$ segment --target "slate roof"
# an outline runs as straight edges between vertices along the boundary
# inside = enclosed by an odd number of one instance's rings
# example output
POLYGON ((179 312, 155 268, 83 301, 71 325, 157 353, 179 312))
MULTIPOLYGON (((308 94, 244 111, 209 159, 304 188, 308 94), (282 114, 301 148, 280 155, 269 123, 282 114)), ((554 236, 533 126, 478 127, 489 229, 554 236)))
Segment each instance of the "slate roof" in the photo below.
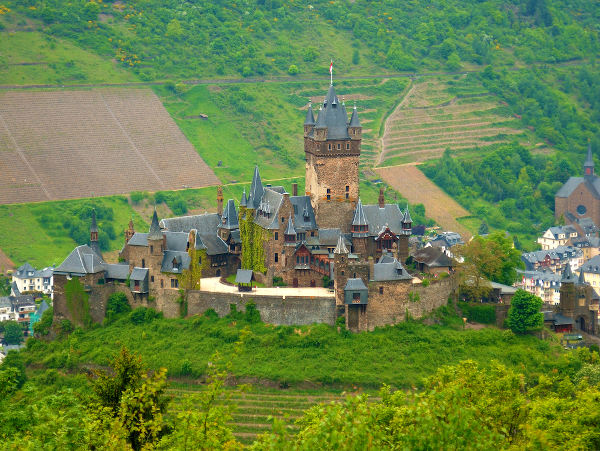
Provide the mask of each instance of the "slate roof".
POLYGON ((378 281, 407 280, 412 280, 412 277, 397 259, 387 254, 383 254, 379 261, 374 266, 373 280, 378 281))
POLYGON ((367 290, 366 286, 361 278, 349 278, 344 288, 345 291, 352 291, 367 290))
POLYGON ((165 231, 164 233, 166 240, 166 249, 171 250, 186 252, 188 243, 188 232, 175 232, 165 231))
POLYGON ((11 294, 17 296, 15 295, 20 295, 20 291, 16 282, 12 282, 11 285, 11 294))
POLYGON ((111 279, 124 280, 128 278, 129 272, 129 264, 105 264, 105 274, 107 278, 111 279))
POLYGON ((345 245, 344 240, 341 234, 340 233, 337 245, 334 251, 335 254, 347 254, 349 253, 347 248, 345 245))
POLYGON ((219 215, 215 213, 206 213, 201 215, 181 216, 182 217, 166 218, 161 220, 160 224, 165 231, 178 232, 188 232, 193 229, 194 229, 202 233, 212 232, 217 233, 217 229, 221 221, 221 219, 219 215))
POLYGON ((4 297, 0 297, 0 308, 7 308, 12 310, 12 304, 9 296, 2 296, 4 297))
POLYGON ((128 242, 127 244, 134 246, 148 246, 148 238, 147 240, 148 235, 149 234, 145 233, 136 232, 131 238, 128 242))
POLYGON ((501 295, 502 294, 512 294, 516 293, 517 289, 517 288, 503 284, 495 282, 490 282, 492 289, 499 290, 501 295))
POLYGON ((236 283, 248 284, 252 282, 253 274, 253 270, 237 269, 236 277, 235 282, 236 283))
POLYGON ((17 296, 8 296, 13 308, 13 311, 18 312, 18 309, 22 307, 35 307, 35 301, 33 295, 21 295, 17 296))
POLYGON ((538 284, 538 281, 543 282, 550 282, 551 286, 559 286, 562 278, 562 274, 558 274, 548 271, 529 271, 517 270, 518 274, 523 277, 527 279, 534 279, 538 284))
POLYGON ((221 227, 228 230, 231 230, 239 228, 239 224, 238 215, 235 207, 235 203, 233 199, 229 199, 226 205, 222 219, 222 223, 221 227))
POLYGON ((348 130, 348 115, 344 104, 339 102, 339 100, 335 92, 333 85, 330 85, 325 101, 323 102, 322 109, 320 109, 315 128, 328 128, 327 136, 327 140, 349 139, 348 130))
POLYGON ((406 224, 412 224, 412 219, 410 215, 409 209, 409 205, 407 204, 405 213, 404 213, 402 222, 406 224))
POLYGON ((255 166, 253 178, 247 203, 248 203, 247 208, 257 209, 260 203, 263 196, 264 189, 259 172, 258 166, 255 166))
POLYGON ((584 163, 584 168, 585 168, 589 167, 593 169, 594 168, 594 164, 592 152, 591 147, 591 142, 588 142, 588 147, 587 152, 586 159, 584 163))
POLYGON ((583 182, 589 190, 596 199, 600 199, 600 178, 596 176, 593 176, 589 178, 579 177, 570 177, 567 181, 558 191, 555 196, 560 198, 564 198, 569 197, 583 182))
POLYGON ((297 231, 316 230, 317 226, 315 214, 310 200, 310 196, 290 196, 290 201, 293 207, 294 215, 294 224, 297 231))
POLYGON ((190 260, 190 256, 187 252, 175 251, 168 250, 163 253, 163 258, 161 264, 161 272, 172 273, 180 274, 183 270, 189 269, 190 260), (174 259, 176 262, 178 267, 174 267, 173 263, 174 259))
POLYGON ((361 127, 360 121, 358 115, 356 105, 354 105, 351 118, 350 120, 349 127, 361 127))
POLYGON ((247 201, 246 192, 245 188, 244 188, 242 196, 240 203, 240 206, 243 207, 247 207, 247 201))
POLYGON ((305 119, 304 125, 315 125, 315 121, 313 112, 312 105, 310 102, 307 111, 307 113, 305 119))
POLYGON ((533 269, 536 264, 545 260, 548 255, 550 259, 561 261, 583 255, 583 251, 577 247, 561 245, 556 247, 555 249, 547 250, 540 250, 522 254, 521 258, 524 262, 527 269, 533 269))
POLYGON ((569 263, 567 263, 564 270, 562 274, 561 283, 574 283, 578 280, 577 279, 573 273, 571 267, 569 263))
POLYGON ((600 274, 600 255, 598 255, 594 257, 585 262, 581 267, 582 270, 586 273, 600 274))
POLYGON ((240 230, 238 229, 234 230, 230 233, 233 243, 237 244, 241 244, 241 237, 240 230))
POLYGON ((429 242, 433 245, 437 245, 441 244, 448 247, 451 247, 458 244, 464 244, 461 236, 455 232, 447 231, 438 235, 432 240, 429 242))
POLYGON ((573 319, 552 311, 544 311, 543 313, 544 317, 544 321, 553 322, 555 326, 558 325, 574 325, 574 321, 573 319))
POLYGON ((60 274, 79 274, 81 275, 97 273, 104 270, 103 260, 94 252, 90 246, 84 245, 75 248, 54 272, 60 274))
POLYGON ((162 240, 162 233, 161 229, 159 225, 157 213, 155 208, 153 215, 149 231, 147 238, 149 240, 162 240))
POLYGON ((320 246, 327 247, 333 247, 337 245, 340 236, 343 236, 345 245, 350 246, 351 242, 345 234, 342 234, 341 229, 337 228, 325 228, 319 229, 317 242, 320 246))
POLYGON ((49 309, 49 307, 44 298, 41 303, 36 312, 39 318, 40 317, 41 317, 44 312, 49 309))
POLYGON ((210 233, 206 234, 202 233, 198 233, 197 236, 201 241, 201 244, 196 246, 197 249, 206 249, 206 253, 210 256, 224 254, 228 253, 229 249, 227 245, 219 236, 214 233, 210 233))
POLYGON ((285 235, 294 236, 296 236, 296 231, 294 228, 293 220, 290 214, 285 232, 285 235))
POLYGON ((402 221, 404 216, 399 208, 397 204, 387 204, 382 208, 377 205, 364 205, 363 207, 365 216, 369 226, 369 236, 377 236, 387 225, 394 234, 402 234, 402 221))
POLYGON ((148 269, 146 268, 134 267, 131 273, 130 280, 135 281, 135 280, 140 281, 142 281, 146 279, 148 275, 148 269))
POLYGON ((369 223, 365 215, 361 199, 359 198, 358 202, 355 209, 352 224, 354 226, 369 225, 369 223))
POLYGON ((25 263, 16 270, 13 276, 20 279, 39 278, 44 278, 51 277, 53 273, 53 268, 50 267, 39 270, 37 270, 30 265, 29 263, 25 263))
MULTIPOLYGON (((279 225, 278 221, 279 217, 278 213, 283 201, 283 194, 277 192, 269 188, 263 189, 262 202, 269 205, 270 211, 268 215, 262 214, 257 210, 255 216, 255 223, 265 229, 278 229, 279 225)), ((260 198, 259 200, 259 206, 260 204, 260 198)))
POLYGON ((453 267, 453 262, 440 248, 436 247, 427 247, 419 250, 413 255, 413 259, 418 262, 426 265, 431 268, 436 267, 453 267))

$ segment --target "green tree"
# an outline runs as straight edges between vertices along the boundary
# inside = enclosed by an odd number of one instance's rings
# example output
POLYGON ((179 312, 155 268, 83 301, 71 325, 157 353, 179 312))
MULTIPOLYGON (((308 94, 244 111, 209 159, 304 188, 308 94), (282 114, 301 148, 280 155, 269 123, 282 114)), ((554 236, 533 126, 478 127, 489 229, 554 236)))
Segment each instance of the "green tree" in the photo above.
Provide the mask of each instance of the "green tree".
POLYGON ((508 312, 507 323, 511 330, 515 333, 520 334, 524 334, 541 329, 544 321, 543 315, 540 311, 543 302, 539 297, 520 289, 516 291, 511 301, 511 306, 508 312))
POLYGON ((4 325, 4 340, 7 344, 12 345, 21 344, 24 340, 24 336, 22 327, 15 321, 5 321, 3 327, 4 325))
POLYGON ((293 64, 289 66, 288 70, 288 74, 291 75, 297 75, 299 72, 299 70, 297 66, 293 64))
POLYGON ((53 307, 49 307, 46 311, 44 311, 40 320, 33 325, 34 334, 39 336, 43 336, 48 335, 52 326, 53 320, 53 307))
POLYGON ((167 26, 166 33, 166 35, 175 39, 179 39, 183 34, 184 32, 181 23, 176 19, 172 19, 167 26))
POLYGON ((489 228, 487 223, 485 222, 487 221, 482 221, 478 230, 478 234, 481 235, 487 235, 489 232, 489 228))
POLYGON ((108 323, 112 322, 117 317, 122 314, 131 312, 131 307, 129 304, 126 294, 123 292, 115 292, 109 296, 107 303, 106 312, 105 317, 108 323))
POLYGON ((358 49, 354 49, 353 52, 352 58, 352 62, 354 65, 358 65, 360 62, 360 54, 358 49))
POLYGON ((20 388, 23 386, 27 379, 25 368, 25 364, 22 356, 19 352, 15 351, 9 351, 5 358, 0 366, 0 371, 4 371, 10 368, 17 371, 16 378, 16 387, 20 388))

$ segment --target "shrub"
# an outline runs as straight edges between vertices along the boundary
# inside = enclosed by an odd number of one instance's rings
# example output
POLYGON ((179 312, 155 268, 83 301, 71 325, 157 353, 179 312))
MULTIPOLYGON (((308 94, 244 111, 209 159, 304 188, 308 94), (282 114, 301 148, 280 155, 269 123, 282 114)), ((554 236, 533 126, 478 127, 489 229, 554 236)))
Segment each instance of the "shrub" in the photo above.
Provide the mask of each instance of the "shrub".
POLYGON ((33 326, 34 334, 42 336, 48 335, 52 325, 53 321, 53 309, 54 308, 50 307, 43 313, 41 318, 39 322, 35 323, 33 326))
POLYGON ((134 205, 138 205, 144 198, 144 193, 139 191, 133 191, 135 192, 131 192, 130 196, 131 200, 134 205))
POLYGON ((252 323, 257 323, 261 322, 261 318, 260 313, 256 307, 256 304, 251 301, 246 304, 244 317, 247 322, 252 323))
POLYGON ((481 323, 486 324, 495 324, 496 320, 496 313, 494 305, 462 302, 459 302, 459 307, 464 315, 469 321, 481 323))
POLYGON ((121 292, 112 293, 108 299, 105 317, 108 324, 113 321, 120 315, 131 312, 131 308, 126 297, 125 293, 121 292))
POLYGON ((297 75, 299 72, 299 70, 297 66, 293 64, 289 66, 288 70, 288 74, 293 75, 297 75))
POLYGON ((23 329, 21 327, 16 321, 5 321, 4 324, 4 340, 7 344, 12 345, 16 345, 22 343, 24 339, 23 329))
POLYGON ((158 312, 151 308, 139 307, 132 311, 129 315, 129 321, 132 323, 137 325, 152 322, 154 319, 162 317, 162 313, 158 312))

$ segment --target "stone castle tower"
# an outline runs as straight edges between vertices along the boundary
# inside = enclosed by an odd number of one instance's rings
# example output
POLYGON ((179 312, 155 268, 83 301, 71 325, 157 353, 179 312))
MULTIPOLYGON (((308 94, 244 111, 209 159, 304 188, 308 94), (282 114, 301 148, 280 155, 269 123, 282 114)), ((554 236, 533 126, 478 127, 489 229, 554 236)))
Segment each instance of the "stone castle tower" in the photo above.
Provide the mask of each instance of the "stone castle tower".
POLYGON ((306 170, 305 183, 307 195, 310 195, 311 201, 319 226, 323 228, 342 228, 342 232, 349 232, 351 222, 359 194, 359 159, 361 150, 362 130, 355 105, 349 122, 345 104, 339 101, 332 84, 315 120, 312 107, 309 105, 304 125, 304 145, 306 160, 306 170))

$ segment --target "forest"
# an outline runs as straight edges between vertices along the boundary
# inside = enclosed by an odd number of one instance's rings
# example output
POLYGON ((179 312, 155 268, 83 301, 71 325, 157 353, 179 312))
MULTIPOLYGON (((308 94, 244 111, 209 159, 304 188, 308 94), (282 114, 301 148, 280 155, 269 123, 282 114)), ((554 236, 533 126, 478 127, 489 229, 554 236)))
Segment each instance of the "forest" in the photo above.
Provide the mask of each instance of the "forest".
MULTIPOLYGON (((113 58, 137 74, 141 80, 199 78, 209 76, 261 76, 277 74, 326 74, 328 60, 333 58, 340 74, 355 72, 372 73, 373 69, 394 71, 457 70, 464 66, 493 64, 511 66, 518 62, 529 64, 539 62, 553 63, 585 58, 598 52, 597 25, 600 21, 600 13, 593 2, 556 0, 487 0, 377 1, 317 0, 308 4, 298 1, 266 0, 216 1, 134 0, 121 2, 76 0, 5 0, 4 7, 25 17, 38 20, 44 33, 50 36, 66 38, 105 57, 113 58)), ((18 24, 2 21, 4 28, 12 28, 18 24)), ((6 20, 19 20, 6 13, 6 20)))

